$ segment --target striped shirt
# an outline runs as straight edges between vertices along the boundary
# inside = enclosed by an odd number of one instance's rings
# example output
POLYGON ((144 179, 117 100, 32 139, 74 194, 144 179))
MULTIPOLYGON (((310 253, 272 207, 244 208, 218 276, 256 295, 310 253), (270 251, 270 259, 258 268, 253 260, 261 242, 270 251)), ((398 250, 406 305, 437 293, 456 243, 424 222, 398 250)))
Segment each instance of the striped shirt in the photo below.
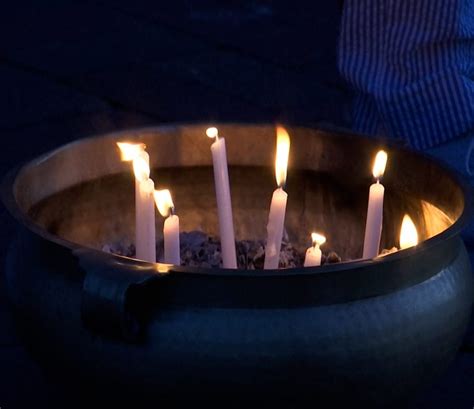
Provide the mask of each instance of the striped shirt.
POLYGON ((431 147, 474 130, 474 0, 345 0, 343 9, 342 26, 339 42, 338 66, 341 73, 358 92, 354 102, 353 123, 355 131, 376 135, 387 135, 391 137, 407 139, 412 146, 419 149, 431 147))

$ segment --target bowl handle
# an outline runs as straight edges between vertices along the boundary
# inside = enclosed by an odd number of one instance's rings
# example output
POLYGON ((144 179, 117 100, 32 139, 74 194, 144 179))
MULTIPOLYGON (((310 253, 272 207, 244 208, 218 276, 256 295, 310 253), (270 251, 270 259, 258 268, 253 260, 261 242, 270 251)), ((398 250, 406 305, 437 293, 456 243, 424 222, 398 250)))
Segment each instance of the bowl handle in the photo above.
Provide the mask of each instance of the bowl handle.
POLYGON ((134 343, 139 342, 143 337, 148 308, 152 301, 151 288, 156 281, 161 280, 168 276, 171 271, 169 265, 147 263, 123 257, 115 256, 100 251, 83 249, 75 252, 85 276, 82 289, 81 315, 84 326, 90 331, 107 337, 120 338, 126 341, 134 343))

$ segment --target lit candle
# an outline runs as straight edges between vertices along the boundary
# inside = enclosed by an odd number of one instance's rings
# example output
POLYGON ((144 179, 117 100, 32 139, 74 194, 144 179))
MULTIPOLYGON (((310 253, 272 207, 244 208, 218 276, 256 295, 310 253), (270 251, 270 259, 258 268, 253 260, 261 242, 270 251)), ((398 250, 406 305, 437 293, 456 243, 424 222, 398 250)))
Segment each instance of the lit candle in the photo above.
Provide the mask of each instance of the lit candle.
POLYGON ((164 224, 163 234, 164 238, 164 262, 170 264, 180 265, 181 262, 180 257, 180 248, 179 225, 179 217, 174 214, 174 206, 169 189, 165 189, 163 190, 155 190, 154 195, 156 205, 161 215, 166 218, 164 224))
POLYGON ((288 160, 290 145, 290 139, 286 130, 282 126, 277 126, 277 148, 275 164, 275 171, 278 188, 273 193, 267 227, 267 241, 265 251, 264 269, 277 269, 279 264, 279 258, 284 226, 286 207, 288 195, 283 188, 286 181, 288 160))
POLYGON ((211 138, 215 138, 215 142, 211 146, 212 157, 213 161, 214 177, 218 214, 221 246, 222 262, 224 268, 237 268, 234 230, 229 180, 225 140, 224 138, 219 138, 217 128, 211 127, 206 130, 206 135, 211 138))
POLYGON ((407 215, 405 215, 402 222, 400 233, 399 245, 400 249, 405 249, 414 246, 418 245, 418 235, 417 230, 411 218, 407 215))
POLYGON ((304 263, 304 267, 316 266, 320 266, 321 264, 322 253, 319 247, 326 242, 326 238, 322 235, 317 233, 312 233, 311 238, 312 236, 312 246, 307 249, 304 263))
POLYGON ((368 259, 376 257, 379 252, 383 218, 384 186, 379 182, 384 173, 387 161, 387 153, 382 150, 377 153, 373 168, 373 175, 377 182, 370 186, 366 225, 363 252, 363 259, 368 259))
POLYGON ((139 144, 121 143, 117 143, 121 151, 123 161, 133 161, 133 167, 135 178, 135 236, 136 258, 151 262, 156 262, 155 233, 155 216, 153 192, 154 192, 154 184, 150 177, 149 155, 145 150, 145 144, 139 144))

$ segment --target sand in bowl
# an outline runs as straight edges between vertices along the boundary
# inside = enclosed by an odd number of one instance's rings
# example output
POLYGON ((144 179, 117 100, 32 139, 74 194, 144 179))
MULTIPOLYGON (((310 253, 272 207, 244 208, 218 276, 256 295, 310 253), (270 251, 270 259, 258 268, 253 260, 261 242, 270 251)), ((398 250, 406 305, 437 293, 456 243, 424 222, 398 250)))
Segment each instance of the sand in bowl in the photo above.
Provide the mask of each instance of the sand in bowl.
MULTIPOLYGON (((222 268, 221 251, 220 240, 216 237, 212 237, 201 231, 180 232, 180 247, 181 265, 190 267, 213 268, 222 268)), ((239 269, 252 270, 263 269, 265 254, 265 240, 242 240, 236 242, 236 248, 237 264, 239 269)), ((286 233, 283 238, 280 254, 279 268, 292 268, 303 267, 305 254, 297 250, 290 242, 286 233)), ((129 257, 135 257, 135 244, 129 241, 123 240, 121 241, 107 244, 103 246, 102 250, 108 252, 129 257)), ((322 255, 322 265, 341 262, 341 259, 336 252, 330 251, 322 255)), ((163 239, 156 242, 156 252, 158 261, 163 263, 163 239)))

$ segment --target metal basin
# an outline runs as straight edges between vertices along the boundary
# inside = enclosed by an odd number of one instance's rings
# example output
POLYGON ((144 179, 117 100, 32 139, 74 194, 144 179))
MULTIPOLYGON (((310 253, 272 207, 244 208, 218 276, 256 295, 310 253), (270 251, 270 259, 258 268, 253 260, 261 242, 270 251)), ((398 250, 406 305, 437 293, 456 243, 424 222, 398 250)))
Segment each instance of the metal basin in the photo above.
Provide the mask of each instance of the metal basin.
MULTIPOLYGON (((136 402, 182 402, 201 400, 220 405, 262 402, 280 405, 308 404, 385 406, 399 404, 425 386, 445 368, 454 357, 468 322, 473 298, 473 285, 468 256, 459 234, 466 223, 471 202, 470 192, 456 175, 430 159, 399 146, 353 134, 317 129, 288 127, 292 140, 287 186, 289 196, 286 229, 293 244, 301 249, 308 246, 310 232, 316 228, 328 236, 326 248, 337 250, 345 262, 321 267, 264 271, 202 269, 147 263, 99 251, 105 243, 134 236, 133 180, 129 164, 120 162, 114 142, 127 139, 145 142, 152 161, 152 176, 156 185, 171 188, 183 230, 201 229, 216 236, 218 231, 209 141, 204 134, 207 124, 168 126, 127 131, 80 140, 40 157, 8 175, 3 188, 4 202, 21 225, 17 240, 11 248, 7 259, 7 285, 12 302, 31 349, 49 372, 70 383, 96 386, 104 396, 136 402), (417 246, 374 260, 357 260, 361 255, 371 166, 374 153, 383 146, 390 158, 383 182, 386 188, 382 247, 397 245, 402 216, 408 212, 416 224, 421 241, 417 246)), ((227 142, 235 225, 237 239, 264 239, 269 204, 273 188, 274 126, 221 124, 219 128, 227 142)), ((162 221, 157 218, 157 233, 161 232, 162 221)))

